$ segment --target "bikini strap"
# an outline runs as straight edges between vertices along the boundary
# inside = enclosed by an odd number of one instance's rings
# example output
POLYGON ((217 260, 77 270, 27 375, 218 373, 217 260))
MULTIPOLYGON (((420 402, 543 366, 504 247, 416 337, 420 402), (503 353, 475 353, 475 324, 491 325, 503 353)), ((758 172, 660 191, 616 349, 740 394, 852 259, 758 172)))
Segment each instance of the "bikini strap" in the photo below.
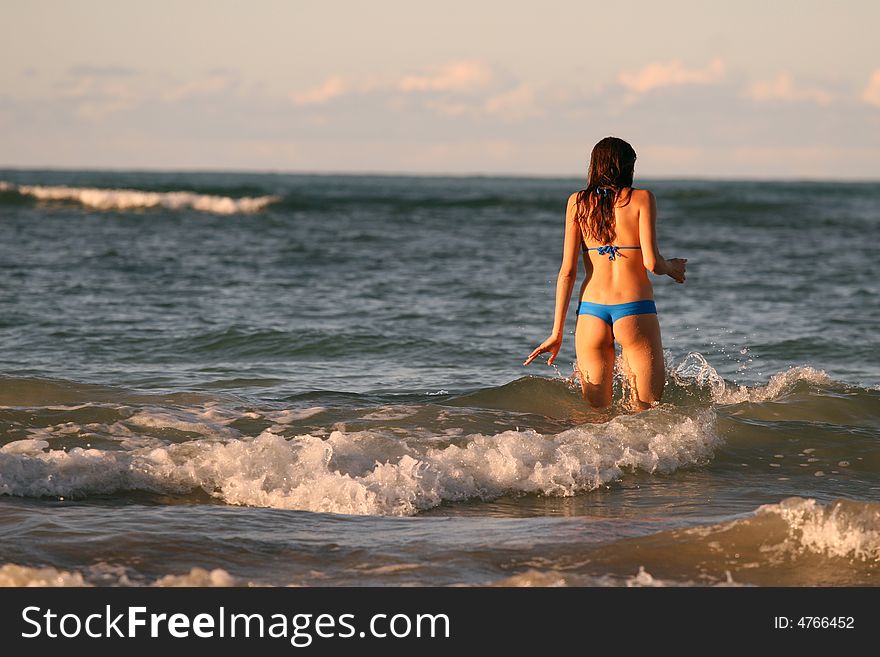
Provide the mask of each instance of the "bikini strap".
POLYGON ((589 251, 592 250, 596 250, 601 255, 608 255, 608 259, 612 261, 618 256, 622 254, 618 253, 622 249, 640 249, 640 246, 620 246, 610 245, 598 247, 586 247, 584 244, 583 250, 589 251))

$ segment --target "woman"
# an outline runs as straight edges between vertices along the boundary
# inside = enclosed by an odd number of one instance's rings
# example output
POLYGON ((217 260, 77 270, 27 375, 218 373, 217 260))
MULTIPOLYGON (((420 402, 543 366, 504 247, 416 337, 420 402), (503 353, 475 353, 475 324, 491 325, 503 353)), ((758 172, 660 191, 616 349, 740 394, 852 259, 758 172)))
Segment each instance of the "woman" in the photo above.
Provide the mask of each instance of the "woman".
POLYGON ((621 345, 624 365, 630 382, 634 407, 641 410, 660 402, 665 382, 665 373, 660 330, 652 288, 647 272, 669 276, 681 284, 685 281, 686 259, 664 259, 658 249, 656 238, 656 209, 654 196, 649 190, 632 188, 636 152, 627 142, 615 137, 606 137, 597 143, 591 152, 587 188, 571 195, 568 201, 563 257, 557 281, 554 326, 550 336, 530 354, 523 364, 528 365, 541 353, 550 352, 548 364, 553 364, 561 346, 565 319, 577 272, 578 250, 583 249, 586 278, 581 287, 577 312, 576 339, 577 366, 585 399, 594 407, 608 407, 611 403, 615 354, 614 339, 621 345))

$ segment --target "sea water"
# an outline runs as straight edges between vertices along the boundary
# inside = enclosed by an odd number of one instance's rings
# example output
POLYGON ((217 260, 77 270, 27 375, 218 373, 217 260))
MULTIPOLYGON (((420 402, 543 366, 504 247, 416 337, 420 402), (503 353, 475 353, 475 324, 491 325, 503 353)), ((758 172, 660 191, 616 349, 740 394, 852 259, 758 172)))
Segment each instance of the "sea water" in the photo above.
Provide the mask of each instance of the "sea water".
POLYGON ((584 185, 579 179, 46 171, 1 171, 0 195, 0 584, 94 585, 876 585, 880 563, 880 311, 874 239, 880 222, 880 183, 637 180, 657 195, 659 244, 665 257, 688 257, 687 284, 653 278, 668 367, 663 404, 638 415, 628 410, 621 380, 610 412, 587 408, 574 375, 574 297, 561 352, 553 368, 541 357, 526 369, 521 362, 551 329, 567 196, 584 185))

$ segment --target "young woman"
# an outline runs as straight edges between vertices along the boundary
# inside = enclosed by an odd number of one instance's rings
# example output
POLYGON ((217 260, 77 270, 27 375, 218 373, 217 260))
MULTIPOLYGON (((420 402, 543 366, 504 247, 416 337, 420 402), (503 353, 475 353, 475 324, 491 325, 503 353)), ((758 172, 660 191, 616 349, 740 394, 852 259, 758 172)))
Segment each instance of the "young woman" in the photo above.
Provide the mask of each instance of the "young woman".
POLYGON ((561 346, 566 315, 577 273, 578 251, 582 249, 587 276, 580 290, 575 339, 578 371, 584 397, 593 407, 608 407, 611 403, 616 339, 622 348, 624 368, 630 383, 634 408, 641 410, 660 401, 665 383, 665 374, 660 329, 652 288, 647 272, 669 276, 679 283, 685 281, 686 258, 664 259, 658 249, 656 238, 656 208, 654 196, 649 190, 632 188, 636 152, 627 142, 615 137, 605 137, 594 146, 590 159, 587 188, 571 195, 568 202, 562 263, 557 280, 555 318, 551 335, 532 352, 523 364, 528 365, 541 353, 550 352, 548 364, 553 364, 561 346))

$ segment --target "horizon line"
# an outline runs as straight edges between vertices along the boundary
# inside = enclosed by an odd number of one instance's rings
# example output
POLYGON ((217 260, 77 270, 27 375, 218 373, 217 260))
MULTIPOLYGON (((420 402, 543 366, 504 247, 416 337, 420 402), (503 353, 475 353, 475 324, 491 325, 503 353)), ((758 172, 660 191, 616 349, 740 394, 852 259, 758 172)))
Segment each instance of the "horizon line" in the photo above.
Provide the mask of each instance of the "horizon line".
MULTIPOLYGON (((381 177, 442 178, 511 178, 534 179, 584 179, 583 175, 558 173, 468 172, 412 172, 365 170, 310 170, 208 167, 202 168, 191 167, 177 168, 150 167, 84 166, 78 168, 48 165, 32 166, 0 165, 1 171, 42 172, 144 173, 168 173, 249 174, 308 176, 381 177)), ((847 183, 880 183, 880 177, 850 177, 790 176, 766 176, 754 177, 734 175, 707 175, 687 174, 665 175, 645 175, 641 180, 656 181, 771 182, 824 182, 847 183)))

